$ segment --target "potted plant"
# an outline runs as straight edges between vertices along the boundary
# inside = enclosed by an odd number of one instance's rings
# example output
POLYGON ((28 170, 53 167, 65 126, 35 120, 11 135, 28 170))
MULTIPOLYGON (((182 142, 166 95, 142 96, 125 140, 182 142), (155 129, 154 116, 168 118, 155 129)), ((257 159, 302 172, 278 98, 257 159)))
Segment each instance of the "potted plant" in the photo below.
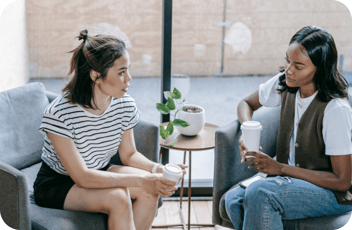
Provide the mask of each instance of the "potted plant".
MULTIPOLYGON (((173 133, 174 129, 174 126, 179 127, 185 127, 190 126, 190 124, 181 119, 177 119, 176 116, 180 109, 182 109, 185 99, 181 101, 181 95, 180 91, 175 88, 174 87, 173 92, 167 91, 164 92, 164 96, 167 100, 167 104, 158 103, 156 104, 156 108, 163 114, 169 114, 173 115, 174 119, 170 121, 165 130, 164 126, 160 126, 160 135, 164 140, 173 133)), ((175 141, 168 145, 169 146, 173 147, 177 142, 177 140, 175 140, 175 141)))
MULTIPOLYGON (((202 107, 195 105, 189 104, 185 104, 185 99, 182 100, 180 91, 175 87, 172 92, 168 91, 164 92, 164 95, 167 100, 167 104, 157 103, 156 108, 163 114, 170 114, 175 118, 167 124, 166 130, 163 126, 160 126, 160 136, 165 140, 168 136, 172 135, 175 126, 178 131, 182 134, 188 136, 192 136, 196 135, 204 128, 205 122, 205 111, 202 107)), ((167 146, 173 146, 177 143, 177 139, 173 142, 167 146)))

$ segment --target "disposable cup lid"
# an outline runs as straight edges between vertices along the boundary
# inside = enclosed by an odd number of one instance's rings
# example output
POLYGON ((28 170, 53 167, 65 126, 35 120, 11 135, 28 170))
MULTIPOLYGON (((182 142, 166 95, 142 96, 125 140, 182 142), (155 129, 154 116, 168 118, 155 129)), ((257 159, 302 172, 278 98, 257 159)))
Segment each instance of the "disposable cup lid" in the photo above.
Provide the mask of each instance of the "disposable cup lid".
POLYGON ((246 129, 255 130, 260 129, 261 131, 262 127, 261 125, 260 122, 254 121, 246 121, 241 125, 241 129, 246 129))
POLYGON ((182 175, 182 170, 179 166, 172 164, 169 164, 165 165, 165 166, 163 170, 164 172, 171 176, 175 176, 178 177, 182 175))

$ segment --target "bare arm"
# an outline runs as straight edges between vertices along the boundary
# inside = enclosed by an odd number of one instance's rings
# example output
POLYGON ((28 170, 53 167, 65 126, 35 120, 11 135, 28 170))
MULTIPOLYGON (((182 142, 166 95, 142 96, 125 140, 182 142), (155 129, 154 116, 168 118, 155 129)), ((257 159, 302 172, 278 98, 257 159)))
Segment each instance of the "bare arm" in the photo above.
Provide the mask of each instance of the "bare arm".
POLYGON ((237 111, 238 119, 241 124, 245 121, 250 121, 253 115, 253 112, 260 108, 262 106, 259 102, 259 90, 257 90, 245 98, 238 104, 237 111))
POLYGON ((307 181, 321 187, 332 190, 339 191, 346 191, 350 188, 351 184, 351 155, 334 156, 330 156, 333 170, 333 172, 311 170, 288 165, 279 163, 273 159, 262 152, 255 153, 247 153, 247 155, 255 156, 258 158, 252 158, 246 159, 246 162, 254 162, 254 164, 250 165, 249 168, 257 168, 257 171, 273 175, 286 175, 307 181))
MULTIPOLYGON (((142 154, 138 152, 135 146, 134 136, 133 133, 133 129, 129 129, 123 133, 121 143, 119 147, 119 150, 120 158, 122 162, 125 166, 129 166, 145 170, 145 171, 152 172, 152 169, 155 164, 156 163, 148 159, 142 154)), ((158 173, 161 170, 161 167, 158 167, 158 173)))
POLYGON ((350 188, 351 184, 351 155, 344 155, 342 156, 330 156, 333 170, 333 172, 317 171, 305 169, 288 165, 283 165, 282 169, 282 173, 290 176, 304 180, 319 186, 325 188, 332 190, 341 191, 346 191, 350 188))

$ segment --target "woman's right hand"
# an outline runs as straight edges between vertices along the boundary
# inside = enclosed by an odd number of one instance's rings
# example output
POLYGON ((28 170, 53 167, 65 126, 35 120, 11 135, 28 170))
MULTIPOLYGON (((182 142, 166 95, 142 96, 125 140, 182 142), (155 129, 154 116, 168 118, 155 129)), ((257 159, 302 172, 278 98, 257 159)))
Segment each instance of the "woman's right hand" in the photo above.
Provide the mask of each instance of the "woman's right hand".
POLYGON ((143 187, 150 193, 159 195, 163 197, 169 197, 174 194, 177 189, 176 183, 173 181, 168 180, 164 178, 163 178, 161 173, 155 173, 151 174, 147 174, 144 176, 143 187))

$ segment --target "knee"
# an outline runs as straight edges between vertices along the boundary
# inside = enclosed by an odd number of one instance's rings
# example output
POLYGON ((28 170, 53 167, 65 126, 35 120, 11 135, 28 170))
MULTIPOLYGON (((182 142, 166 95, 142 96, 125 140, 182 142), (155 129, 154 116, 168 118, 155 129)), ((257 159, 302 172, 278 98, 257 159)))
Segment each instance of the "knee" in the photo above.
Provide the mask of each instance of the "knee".
POLYGON ((231 210, 231 208, 235 203, 235 201, 231 195, 231 193, 227 193, 225 196, 224 201, 225 199, 225 203, 224 205, 226 210, 231 210))
POLYGON ((138 191, 136 199, 139 200, 145 201, 147 202, 151 202, 153 203, 158 202, 159 196, 159 195, 151 193, 150 193, 146 190, 142 188, 138 191))
POLYGON ((246 189, 246 193, 244 197, 244 202, 243 202, 245 206, 248 205, 252 206, 265 205, 272 203, 271 199, 272 200, 275 196, 273 196, 274 193, 280 189, 278 183, 274 180, 259 180, 261 181, 256 181, 249 185, 246 189))
POLYGON ((230 190, 230 191, 226 193, 225 198, 224 196, 225 206, 226 210, 230 210, 232 208, 230 207, 236 206, 241 203, 243 202, 243 198, 245 193, 244 194, 245 190, 243 188, 239 187, 238 188, 230 190))
POLYGON ((132 212, 132 204, 128 189, 126 188, 118 188, 112 190, 104 197, 104 201, 103 201, 105 209, 108 214, 112 212, 121 211, 131 210, 132 212))
POLYGON ((262 181, 257 181, 252 183, 247 189, 244 200, 244 208, 248 209, 259 210, 267 210, 278 211, 283 214, 284 210, 283 205, 286 202, 280 198, 280 184, 275 180, 264 180, 262 181))
POLYGON ((267 199, 268 201, 269 194, 270 194, 275 190, 275 186, 272 183, 272 181, 266 180, 262 180, 260 181, 256 181, 246 188, 246 191, 244 199, 244 203, 247 204, 255 204, 259 203, 263 204, 267 199))

